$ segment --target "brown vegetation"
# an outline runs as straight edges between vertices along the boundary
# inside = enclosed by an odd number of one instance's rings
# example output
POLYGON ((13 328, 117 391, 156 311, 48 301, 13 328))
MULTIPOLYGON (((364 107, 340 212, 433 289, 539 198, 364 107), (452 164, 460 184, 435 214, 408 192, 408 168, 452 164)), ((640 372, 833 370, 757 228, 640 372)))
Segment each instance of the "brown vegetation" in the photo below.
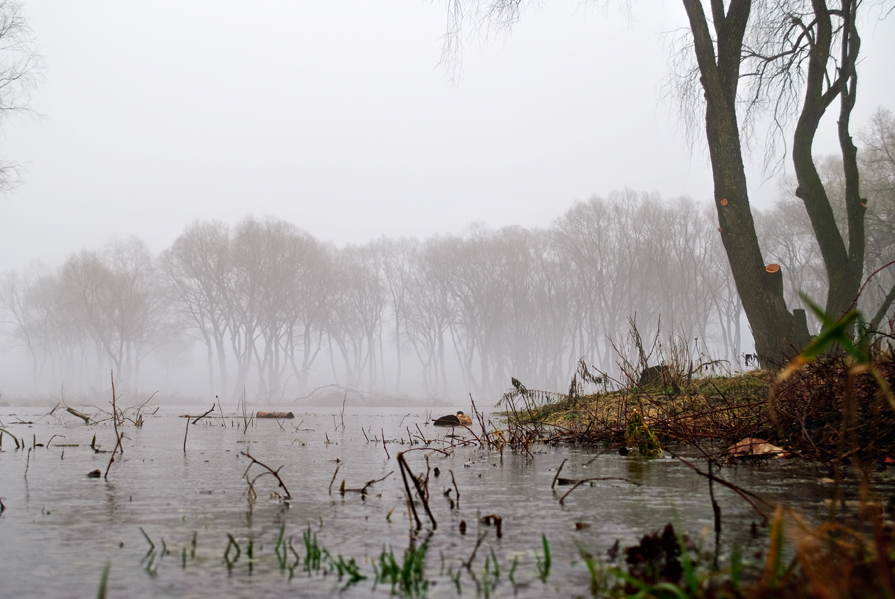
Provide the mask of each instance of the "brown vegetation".
MULTIPOLYGON (((844 458, 855 458, 863 465, 887 463, 886 458, 895 458, 895 413, 870 374, 853 374, 851 362, 842 354, 838 353, 817 359, 783 381, 775 384, 775 374, 761 370, 735 375, 687 379, 681 371, 665 370, 660 380, 644 386, 636 382, 615 390, 579 395, 574 380, 569 395, 527 389, 518 380, 502 400, 512 422, 525 426, 540 425, 541 441, 621 445, 630 439, 630 422, 640 416, 662 445, 695 444, 720 454, 725 448, 746 438, 757 438, 783 448, 795 457, 832 464, 844 458)), ((895 381, 895 355, 890 351, 878 348, 872 352, 872 364, 891 387, 895 381)), ((578 380, 589 380, 586 368, 579 368, 578 380)))

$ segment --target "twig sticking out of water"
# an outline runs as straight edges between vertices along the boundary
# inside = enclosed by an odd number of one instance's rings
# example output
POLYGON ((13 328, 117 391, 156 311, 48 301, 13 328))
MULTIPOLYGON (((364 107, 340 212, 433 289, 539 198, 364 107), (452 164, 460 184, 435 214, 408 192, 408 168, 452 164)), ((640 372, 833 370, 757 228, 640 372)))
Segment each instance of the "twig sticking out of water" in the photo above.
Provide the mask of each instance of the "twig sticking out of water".
POLYGON ((565 499, 570 493, 583 484, 586 483, 598 481, 613 480, 619 480, 640 486, 640 483, 631 480, 626 478, 618 477, 598 477, 594 478, 591 478, 579 480, 560 498, 559 503, 562 505, 565 499))
POLYGON ((432 524, 433 530, 437 529, 437 523, 432 514, 425 494, 420 486, 419 482, 410 469, 404 457, 404 452, 400 452, 397 456, 408 501, 414 516, 418 530, 422 526, 421 521, 417 513, 407 479, 408 473, 413 483, 415 488, 428 517, 432 524))
POLYGON ((332 487, 333 484, 342 463, 338 463, 330 483, 328 491, 329 495, 331 495, 332 487))
POLYGON ((551 486, 551 490, 553 490, 555 486, 557 480, 562 469, 568 458, 567 458, 562 461, 562 462, 557 470, 556 474, 552 482, 551 486))
POLYGON ((709 479, 709 489, 711 502, 713 510, 714 518, 715 543, 714 566, 717 571, 718 567, 718 558, 720 550, 720 539, 722 527, 721 524, 721 509, 715 498, 713 487, 713 482, 714 478, 712 471, 713 462, 709 459, 708 463, 709 479))
POLYGON ((426 440, 424 435, 419 427, 418 423, 415 425, 420 436, 421 441, 427 446, 429 445, 430 441, 426 440))
POLYGON ((757 505, 750 497, 762 502, 769 507, 773 506, 754 494, 746 490, 723 479, 719 478, 713 474, 703 472, 693 464, 669 451, 668 453, 679 461, 693 470, 698 474, 709 478, 731 489, 743 498, 746 502, 750 504, 757 513, 767 522, 769 521, 768 515, 761 509, 757 505))
POLYGON ((256 459, 247 451, 240 453, 250 459, 251 461, 244 474, 244 477, 253 489, 254 482, 261 476, 268 474, 274 476, 277 480, 280 488, 282 488, 286 495, 285 499, 290 500, 292 499, 291 495, 279 475, 282 466, 275 470, 264 464, 256 459), (267 471, 263 472, 250 481, 247 478, 249 471, 255 463, 267 471))
MULTIPOLYGON (((347 398, 347 390, 344 397, 340 413, 341 423, 334 427, 334 431, 338 431, 340 426, 344 432, 345 428, 344 417, 345 405, 347 398)), ((335 422, 335 417, 333 414, 333 419, 335 422)))
POLYGON ((220 396, 216 396, 217 407, 218 407, 220 415, 221 421, 221 426, 225 428, 226 428, 226 424, 224 415, 219 397, 220 396))
POLYGON ((402 454, 398 454, 399 465, 405 490, 407 497, 407 501, 415 521, 417 530, 421 529, 422 524, 415 507, 409 485, 406 477, 403 458, 402 454))
POLYGON ((374 484, 381 482, 387 479, 394 471, 390 471, 387 475, 379 479, 372 480, 367 482, 362 488, 346 488, 344 480, 340 489, 340 493, 343 495, 347 492, 353 492, 360 493, 362 497, 366 495, 367 489, 374 484))
POLYGON ((242 416, 244 424, 243 429, 243 433, 245 434, 252 419, 247 412, 247 399, 245 389, 244 390, 241 398, 238 403, 237 410, 237 420, 239 416, 239 408, 241 405, 242 411, 242 416))
POLYGON ((384 429, 381 429, 382 435, 382 437, 383 447, 387 455, 387 459, 390 459, 390 456, 386 446, 386 442, 384 434, 384 429))
POLYGON ((114 372, 110 372, 112 395, 112 413, 114 430, 116 437, 116 445, 113 449, 103 480, 107 480, 108 474, 112 464, 114 462, 116 453, 119 449, 123 455, 122 439, 123 435, 118 432, 118 426, 120 415, 116 406, 116 393, 114 383, 114 372))
POLYGON ((184 453, 186 453, 186 445, 188 432, 190 424, 195 425, 198 421, 207 416, 212 412, 213 412, 216 406, 213 404, 211 408, 202 415, 197 417, 190 422, 190 418, 187 418, 187 424, 185 432, 183 448, 184 453))
POLYGON ((203 414, 193 419, 191 424, 195 425, 198 421, 207 416, 212 412, 213 412, 216 406, 213 404, 211 408, 203 414))
POLYGON ((467 571, 471 572, 471 565, 473 561, 482 542, 487 535, 488 531, 484 530, 478 537, 475 545, 471 555, 466 561, 464 565, 467 571))

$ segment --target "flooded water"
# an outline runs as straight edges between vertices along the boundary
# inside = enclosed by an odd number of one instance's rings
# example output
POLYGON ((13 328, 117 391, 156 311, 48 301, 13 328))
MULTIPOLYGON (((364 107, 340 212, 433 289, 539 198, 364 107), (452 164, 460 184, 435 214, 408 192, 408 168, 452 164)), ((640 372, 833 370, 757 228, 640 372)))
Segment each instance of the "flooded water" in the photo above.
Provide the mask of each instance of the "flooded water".
MULTIPOLYGON (((87 425, 68 414, 2 409, 0 423, 33 450, 16 449, 12 438, 4 434, 0 454, 0 493, 5 509, 0 516, 0 597, 95 597, 103 569, 109 564, 108 597, 257 597, 283 595, 364 597, 391 595, 391 584, 374 585, 374 568, 384 548, 393 550, 400 563, 413 529, 397 457, 402 450, 413 473, 425 474, 428 455, 430 506, 437 528, 418 504, 423 526, 417 537, 417 547, 428 537, 425 577, 429 580, 428 597, 457 597, 478 595, 526 597, 587 595, 590 575, 579 557, 579 546, 606 562, 606 550, 618 539, 623 547, 673 521, 690 536, 710 549, 712 517, 707 480, 672 458, 650 459, 564 447, 534 446, 531 454, 489 451, 445 437, 452 431, 427 425, 428 411, 405 409, 354 409, 351 414, 299 413, 293 421, 258 420, 246 427, 234 415, 212 417, 190 426, 184 452, 186 421, 170 408, 147 418, 143 427, 125 426, 124 454, 115 458, 105 479, 87 477, 92 470, 106 471, 111 453, 96 453, 90 446, 95 435, 97 448, 112 451, 115 438, 111 423, 87 425), (275 550, 281 531, 304 560, 303 533, 309 529, 332 558, 354 559, 365 579, 350 586, 334 572, 283 569, 275 550), (577 488, 559 505, 569 486, 550 487, 564 458, 563 478, 617 477, 577 488), (278 471, 293 500, 280 501, 277 480, 249 461, 244 452, 278 471), (542 534, 548 541, 553 565, 544 583, 537 567, 543 553, 542 534), (349 490, 385 476, 364 494, 338 491, 343 480, 349 490), (492 513, 502 517, 501 536, 480 518, 492 513), (258 497, 253 506, 248 500, 247 467, 258 497), (501 570, 498 576, 484 574, 486 558, 491 569, 495 557, 501 570), (448 454, 423 450, 420 435, 448 454), (482 537, 469 570, 456 577, 482 537), (238 560, 230 536, 241 547, 238 560)), ((780 463, 724 469, 720 476, 775 501, 784 500, 808 515, 817 514, 831 491, 811 470, 780 463)), ((758 551, 766 545, 766 533, 753 540, 749 527, 762 519, 734 492, 716 485, 715 492, 723 512, 723 542, 758 551)))

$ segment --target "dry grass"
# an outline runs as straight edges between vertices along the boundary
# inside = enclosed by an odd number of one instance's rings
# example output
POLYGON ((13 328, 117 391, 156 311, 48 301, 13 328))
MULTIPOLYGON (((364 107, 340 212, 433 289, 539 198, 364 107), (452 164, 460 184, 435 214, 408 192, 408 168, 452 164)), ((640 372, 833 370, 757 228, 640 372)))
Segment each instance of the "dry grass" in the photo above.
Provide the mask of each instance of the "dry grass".
POLYGON ((672 385, 660 383, 642 386, 635 384, 619 390, 588 394, 555 396, 535 406, 531 400, 537 394, 539 399, 545 399, 544 394, 523 389, 504 397, 507 405, 525 404, 528 408, 514 411, 519 422, 537 422, 554 426, 561 437, 581 443, 620 443, 624 441, 626 425, 635 413, 641 414, 645 423, 665 444, 739 440, 745 436, 753 436, 756 430, 767 432, 773 427, 767 409, 767 398, 772 378, 768 372, 757 371, 734 376, 697 378, 672 385))
MULTIPOLYGON (((694 444, 724 447, 748 437, 765 439, 800 458, 829 463, 847 456, 867 466, 895 456, 895 414, 870 375, 849 376, 850 362, 846 357, 836 354, 817 359, 774 388, 774 375, 767 371, 754 371, 728 376, 688 377, 680 373, 668 372, 655 384, 639 385, 631 376, 629 386, 614 390, 582 394, 577 391, 582 385, 574 380, 568 395, 529 390, 515 380, 515 389, 502 398, 512 423, 545 425, 542 440, 595 444, 620 444, 625 442, 625 429, 633 414, 638 412, 663 445, 694 444)), ((892 386, 895 381, 895 357, 891 351, 873 351, 873 365, 892 386)))

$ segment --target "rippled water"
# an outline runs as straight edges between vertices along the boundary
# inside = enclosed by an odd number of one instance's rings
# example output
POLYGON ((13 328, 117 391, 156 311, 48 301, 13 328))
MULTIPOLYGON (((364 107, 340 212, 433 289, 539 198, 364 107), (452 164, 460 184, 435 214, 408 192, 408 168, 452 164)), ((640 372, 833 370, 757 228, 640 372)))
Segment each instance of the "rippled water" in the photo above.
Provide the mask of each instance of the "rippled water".
MULTIPOLYGON (((95 453, 90 447, 93 435, 104 450, 113 449, 114 433, 110 424, 88 425, 68 415, 60 418, 6 408, 0 418, 4 427, 31 446, 36 442, 50 445, 22 451, 4 434, 0 456, 0 495, 6 508, 0 516, 0 597, 95 597, 103 568, 110 563, 108 597, 207 597, 259 597, 285 594, 359 596, 390 595, 391 586, 374 587, 372 562, 388 546, 399 556, 409 543, 411 526, 396 456, 410 447, 407 435, 418 437, 417 425, 432 447, 450 448, 449 431, 426 425, 426 410, 356 409, 342 417, 328 413, 299 413, 290 421, 259 420, 245 430, 232 415, 191 425, 184 453, 185 421, 172 409, 148 418, 142 428, 125 427, 124 457, 116 457, 107 479, 86 477, 94 469, 106 470, 110 453, 95 453), (333 574, 308 576, 299 568, 291 580, 280 568, 274 550, 282 525, 303 557, 302 533, 310 526, 329 553, 356 559, 367 579, 349 588, 333 574), (244 473, 250 464, 243 451, 279 471, 294 500, 286 503, 269 497, 278 490, 275 478, 265 475, 254 482, 259 498, 250 510, 244 473), (229 533, 241 544, 243 554, 229 572, 224 560, 229 533), (162 544, 170 551, 146 570, 148 545, 141 526, 161 554, 162 544), (347 488, 355 488, 395 472, 369 489, 367 496, 338 490, 343 479, 347 488), (251 569, 244 553, 250 538, 255 549, 251 569), (195 558, 189 551, 195 534, 195 558), (328 490, 338 463, 338 477, 328 490), (18 418, 35 424, 13 424, 18 418)), ((578 557, 578 545, 599 556, 619 538, 624 546, 672 521, 698 540, 713 523, 707 481, 675 460, 602 454, 576 448, 532 447, 533 456, 459 446, 448 455, 417 450, 405 455, 415 473, 438 467, 441 476, 430 478, 430 504, 438 526, 434 531, 423 512, 422 540, 431 531, 426 573, 431 581, 428 596, 457 597, 457 589, 449 574, 471 556, 480 533, 486 533, 470 570, 479 576, 492 549, 502 570, 492 596, 542 597, 545 593, 572 596, 588 592, 588 572, 578 557), (608 480, 575 490, 561 506, 558 500, 570 487, 550 488, 558 467, 567 458, 563 478, 622 477, 642 484, 608 480), (554 566, 545 584, 537 576, 542 533, 549 541, 554 566), (459 506, 452 509, 443 491, 451 487, 451 470, 460 492, 459 506), (481 515, 502 516, 502 539, 493 527, 480 524, 481 515), (514 558, 518 561, 513 585, 506 576, 514 558), (460 521, 467 522, 466 535, 460 534, 460 521)), ((808 470, 778 463, 725 469, 721 476, 773 500, 784 499, 811 516, 831 492, 808 470)), ((751 539, 750 525, 762 519, 734 492, 715 486, 723 514, 725 546, 764 547, 764 538, 751 539)), ((459 580, 464 597, 484 592, 465 571, 459 580)), ((249 475, 262 473, 255 465, 249 475)))

